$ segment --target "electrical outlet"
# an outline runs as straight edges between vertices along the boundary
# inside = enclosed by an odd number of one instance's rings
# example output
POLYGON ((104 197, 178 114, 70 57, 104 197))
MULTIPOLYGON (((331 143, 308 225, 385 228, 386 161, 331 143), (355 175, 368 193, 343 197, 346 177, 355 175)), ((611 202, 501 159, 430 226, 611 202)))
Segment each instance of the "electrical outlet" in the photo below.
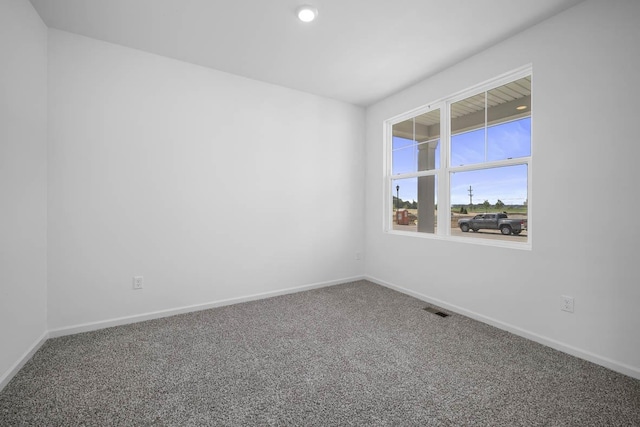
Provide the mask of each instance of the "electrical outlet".
POLYGON ((134 276, 133 279, 133 288, 134 290, 143 289, 144 285, 143 276, 134 276))
POLYGON ((564 311, 572 313, 574 312, 574 298, 570 296, 561 295, 561 310, 564 311))

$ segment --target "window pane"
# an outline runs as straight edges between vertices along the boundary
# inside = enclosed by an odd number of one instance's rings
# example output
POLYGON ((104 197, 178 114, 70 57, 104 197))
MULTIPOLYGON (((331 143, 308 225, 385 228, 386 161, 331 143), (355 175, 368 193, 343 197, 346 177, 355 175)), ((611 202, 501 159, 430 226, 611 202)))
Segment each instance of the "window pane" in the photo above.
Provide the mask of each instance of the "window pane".
POLYGON ((440 167, 440 151, 439 147, 440 125, 440 110, 437 109, 393 125, 392 154, 392 175, 431 170, 440 167))
POLYGON ((436 221, 437 217, 436 211, 437 207, 437 176, 426 176, 404 179, 392 180, 392 224, 394 230, 398 230, 429 233, 435 233, 437 225, 436 221))
POLYGON ((485 127, 485 92, 478 94, 454 103, 451 106, 451 131, 452 135, 485 127))
POLYGON ((487 93, 487 103, 488 107, 487 114, 487 121, 489 126, 498 122, 505 122, 531 115, 531 75, 490 90, 487 93))
POLYGON ((531 152, 531 118, 525 118, 492 126, 487 129, 487 148, 488 146, 487 157, 487 161, 498 160, 502 160, 530 156, 531 152))
MULTIPOLYGON (((394 139, 397 138, 401 138, 407 141, 411 144, 415 144, 415 133, 414 124, 415 126, 414 118, 412 118, 393 125, 392 130, 393 135, 394 139)), ((395 143, 394 144, 394 148, 396 148, 395 143)))
POLYGON ((440 143, 439 139, 435 140, 429 141, 422 143, 417 146, 417 151, 418 171, 426 171, 430 170, 439 169, 440 165, 440 143))
POLYGON ((392 150, 395 150, 408 147, 415 145, 415 141, 414 141, 410 139, 399 137, 393 136, 392 150))
POLYGON ((451 166, 458 166, 481 163, 485 161, 485 133, 484 128, 451 136, 451 166))
POLYGON ((411 145, 409 146, 394 150, 392 154, 392 173, 395 175, 404 173, 415 172, 417 169, 417 157, 418 159, 417 146, 415 145, 411 145))
POLYGON ((420 115, 415 118, 416 140, 418 144, 418 171, 434 170, 440 167, 440 146, 439 142, 440 132, 440 110, 437 109, 420 115))
POLYGON ((529 156, 531 152, 531 76, 528 76, 487 91, 487 122, 488 126, 487 133, 487 160, 492 161, 529 156))
POLYGON ((486 144, 485 143, 485 93, 483 92, 452 104, 451 109, 451 165, 456 166, 474 164, 485 161, 486 144))
POLYGON ((527 242, 527 224, 528 218, 527 197, 527 165, 511 166, 455 173, 451 173, 451 206, 452 218, 451 231, 453 236, 461 236, 475 238, 493 239, 523 242, 527 242), (499 213, 507 213, 507 218, 502 217, 499 213))
POLYGON ((479 94, 451 104, 451 166, 457 166, 481 163, 480 162, 502 160, 530 156, 531 152, 531 75, 479 94))

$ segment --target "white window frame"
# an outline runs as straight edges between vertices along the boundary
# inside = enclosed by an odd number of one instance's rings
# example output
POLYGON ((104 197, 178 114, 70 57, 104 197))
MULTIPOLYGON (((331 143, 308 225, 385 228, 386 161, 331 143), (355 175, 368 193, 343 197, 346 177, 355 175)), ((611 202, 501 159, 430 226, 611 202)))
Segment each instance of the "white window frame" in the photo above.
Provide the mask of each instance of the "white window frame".
POLYGON ((388 234, 440 240, 445 240, 487 246, 505 247, 518 249, 531 250, 533 238, 533 194, 532 190, 533 150, 533 113, 529 116, 532 121, 531 152, 530 156, 458 166, 450 165, 451 152, 450 109, 452 104, 467 98, 528 76, 532 77, 533 88, 533 73, 531 64, 518 69, 449 96, 406 112, 386 120, 383 124, 384 151, 383 194, 383 232, 388 234), (522 242, 455 236, 451 236, 450 174, 454 173, 509 166, 523 165, 527 165, 527 242, 522 242), (436 169, 392 175, 393 126, 402 122, 440 108, 440 168, 436 169), (393 230, 393 182, 396 180, 424 176, 437 176, 437 205, 449 207, 437 210, 437 223, 447 225, 438 227, 436 233, 431 233, 397 230, 393 230))

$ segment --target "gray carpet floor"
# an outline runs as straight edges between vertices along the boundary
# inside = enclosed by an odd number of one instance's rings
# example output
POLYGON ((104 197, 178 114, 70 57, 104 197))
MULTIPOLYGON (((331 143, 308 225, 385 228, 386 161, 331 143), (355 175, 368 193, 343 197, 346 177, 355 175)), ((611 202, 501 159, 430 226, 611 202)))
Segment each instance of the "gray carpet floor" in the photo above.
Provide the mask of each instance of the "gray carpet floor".
POLYGON ((337 426, 361 425, 426 426, 502 425, 507 426, 640 426, 640 381, 459 315, 443 318, 423 310, 424 302, 366 281, 347 284, 48 340, 0 394, 0 425, 69 426, 151 425, 172 426, 209 425, 242 426, 246 425, 337 426))

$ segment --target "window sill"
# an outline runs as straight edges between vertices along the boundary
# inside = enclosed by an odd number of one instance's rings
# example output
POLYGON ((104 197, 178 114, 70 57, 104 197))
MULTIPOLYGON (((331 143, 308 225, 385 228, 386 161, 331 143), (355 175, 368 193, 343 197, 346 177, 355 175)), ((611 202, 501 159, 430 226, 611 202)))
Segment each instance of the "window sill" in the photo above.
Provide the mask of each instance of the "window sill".
MULTIPOLYGON (((531 237, 524 241, 511 241, 494 238, 472 237, 468 237, 447 235, 443 235, 428 233, 387 229, 383 233, 390 235, 418 238, 433 240, 446 241, 459 243, 486 246, 505 248, 521 250, 532 250, 531 237)), ((508 236, 518 239, 523 239, 519 236, 508 236)))

